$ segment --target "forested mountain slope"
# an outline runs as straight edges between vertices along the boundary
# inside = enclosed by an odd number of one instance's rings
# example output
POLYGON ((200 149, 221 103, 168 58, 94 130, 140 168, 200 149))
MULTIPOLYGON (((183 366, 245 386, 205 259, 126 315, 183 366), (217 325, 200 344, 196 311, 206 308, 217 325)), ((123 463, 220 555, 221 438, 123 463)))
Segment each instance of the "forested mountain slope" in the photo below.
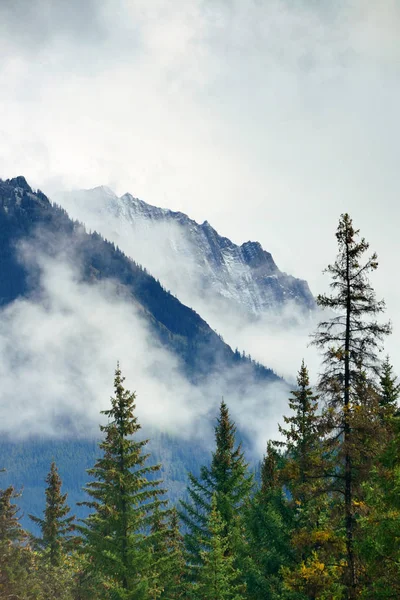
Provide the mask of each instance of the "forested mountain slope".
POLYGON ((111 279, 117 284, 119 291, 139 307, 158 339, 182 359, 185 371, 194 381, 213 371, 234 367, 238 364, 246 369, 250 375, 271 380, 278 379, 271 370, 255 364, 230 348, 197 313, 181 303, 176 297, 166 291, 154 277, 115 246, 96 233, 87 233, 83 225, 70 219, 67 213, 60 207, 51 203, 41 191, 34 192, 23 177, 0 181, 0 305, 4 306, 21 296, 32 294, 37 284, 37 273, 21 262, 18 255, 18 243, 35 236, 35 242, 42 252, 53 255, 62 243, 63 256, 80 263, 82 267, 84 280, 90 282, 111 279))
MULTIPOLYGON (((158 281, 114 245, 96 233, 88 233, 81 223, 71 220, 65 210, 51 203, 42 192, 33 190, 22 176, 0 181, 0 305, 4 324, 9 318, 9 308, 26 298, 36 304, 47 301, 41 297, 41 274, 33 256, 27 256, 26 244, 30 254, 43 254, 57 261, 59 256, 77 266, 86 286, 110 281, 116 294, 137 309, 153 339, 175 357, 180 365, 181 375, 194 389, 201 387, 208 378, 224 382, 229 379, 229 389, 235 389, 239 402, 248 403, 256 385, 266 411, 269 403, 268 393, 264 394, 264 384, 283 382, 272 370, 254 362, 238 351, 233 351, 201 317, 164 289, 158 281)), ((18 426, 19 411, 26 406, 37 421, 46 419, 43 406, 32 407, 31 390, 26 390, 26 397, 20 401, 16 387, 3 384, 0 390, 0 402, 14 418, 14 430, 7 431, 7 418, 2 422, 2 442, 0 446, 0 467, 8 469, 3 476, 3 484, 12 483, 18 487, 24 486, 24 493, 20 503, 24 513, 37 512, 43 499, 44 479, 52 459, 56 459, 72 504, 83 499, 82 486, 88 478, 84 470, 93 463, 98 451, 93 435, 101 416, 86 438, 78 437, 72 426, 74 417, 73 403, 86 401, 82 390, 82 398, 66 398, 64 409, 71 402, 70 415, 62 413, 61 418, 53 419, 53 430, 43 436, 36 434, 34 419, 23 431, 18 426)), ((202 444, 199 437, 193 439, 168 434, 158 427, 151 431, 152 460, 162 462, 165 481, 171 498, 175 499, 183 494, 188 470, 196 471, 207 455, 209 448, 206 443, 202 444)), ((7 344, 0 347, 11 349, 14 363, 26 359, 13 349, 13 340, 7 340, 7 344)), ((54 398, 54 406, 45 408, 57 414, 58 398, 54 398)), ((50 374, 53 381, 62 376, 56 371, 50 374)), ((0 337, 6 335, 6 328, 0 327, 0 337)), ((214 399, 215 407, 220 400, 219 391, 214 399)), ((41 360, 46 360, 46 348, 41 360)), ((158 378, 156 370, 151 376, 158 378)), ((210 419, 214 418, 214 412, 210 412, 210 419)), ((138 389, 140 402, 143 397, 138 389)))

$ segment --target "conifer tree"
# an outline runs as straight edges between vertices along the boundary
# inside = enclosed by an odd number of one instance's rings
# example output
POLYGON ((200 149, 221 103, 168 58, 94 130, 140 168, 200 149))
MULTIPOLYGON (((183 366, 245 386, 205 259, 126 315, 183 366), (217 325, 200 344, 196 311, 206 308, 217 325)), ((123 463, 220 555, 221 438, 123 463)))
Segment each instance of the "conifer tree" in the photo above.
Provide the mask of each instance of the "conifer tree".
POLYGON ((212 508, 212 499, 215 495, 216 508, 222 520, 225 535, 229 534, 231 526, 242 512, 253 485, 253 478, 248 472, 248 467, 240 444, 236 445, 235 437, 236 433, 236 427, 230 418, 227 405, 222 401, 220 407, 220 412, 215 431, 216 448, 212 455, 211 466, 202 466, 199 479, 190 473, 188 491, 190 502, 180 501, 184 510, 180 511, 180 516, 188 531, 184 538, 189 557, 189 563, 193 566, 202 565, 201 551, 206 548, 207 540, 210 535, 208 524, 212 508))
POLYGON ((187 586, 185 578, 186 572, 186 562, 184 556, 184 541, 183 536, 180 531, 178 511, 175 507, 171 511, 168 523, 167 532, 166 548, 168 558, 164 589, 163 593, 161 597, 166 600, 178 600, 187 598, 187 586))
POLYGON ((60 565, 63 554, 72 548, 73 544, 73 536, 75 516, 69 516, 70 510, 69 506, 66 504, 67 494, 61 494, 61 488, 62 482, 57 469, 55 462, 53 461, 46 479, 47 487, 45 491, 46 499, 46 505, 43 519, 29 514, 30 519, 39 526, 42 536, 33 538, 36 546, 46 551, 51 566, 55 567, 60 565))
POLYGON ((200 571, 198 584, 195 587, 195 597, 201 600, 242 600, 245 592, 245 586, 239 582, 242 577, 235 565, 235 558, 231 552, 230 536, 234 533, 231 531, 227 536, 226 531, 226 527, 218 510, 216 494, 214 494, 211 503, 211 511, 208 518, 207 529, 209 534, 205 542, 210 549, 201 551, 203 565, 200 571))
POLYGON ((288 488, 294 501, 304 503, 311 494, 320 473, 321 453, 320 433, 321 423, 318 413, 318 396, 314 394, 310 386, 308 370, 303 360, 298 374, 297 381, 298 388, 292 392, 292 396, 289 400, 289 408, 293 413, 289 416, 284 416, 284 422, 289 428, 278 426, 283 439, 278 445, 284 448, 285 456, 285 466, 281 473, 281 479, 288 488))
MULTIPOLYGON (((360 536, 358 542, 358 548, 363 569, 362 585, 360 587, 360 598, 371 600, 381 600, 396 599, 400 597, 400 550, 398 541, 400 537, 400 465, 398 453, 395 449, 394 445, 390 444, 389 448, 384 454, 379 465, 374 469, 364 487, 366 503, 366 508, 359 517, 360 536)), ((396 445, 400 441, 397 436, 396 445)))
POLYGON ((21 494, 15 491, 13 487, 10 486, 4 490, 0 490, 0 543, 5 546, 26 540, 27 534, 22 528, 18 515, 19 509, 17 505, 14 501, 19 498, 21 494))
POLYGON ((22 495, 16 491, 10 486, 0 492, 0 598, 16 599, 21 598, 28 600, 36 598, 39 591, 37 581, 34 575, 35 571, 34 556, 28 544, 28 536, 20 524, 19 509, 15 501, 22 495))
POLYGON ((314 394, 310 386, 308 371, 303 359, 297 380, 297 388, 289 399, 290 416, 283 417, 287 428, 279 426, 283 441, 275 443, 284 449, 284 458, 283 467, 280 471, 280 480, 288 495, 288 504, 292 508, 290 538, 290 543, 294 565, 283 567, 284 583, 286 588, 314 599, 319 597, 319 592, 337 587, 337 570, 332 568, 332 549, 338 542, 335 531, 330 522, 328 507, 326 475, 330 473, 331 465, 324 453, 321 435, 324 427, 318 412, 318 396, 314 394))
POLYGON ((380 385, 380 405, 385 408, 390 408, 395 413, 397 409, 397 403, 400 393, 400 383, 397 383, 397 376, 393 372, 393 367, 390 362, 389 356, 386 356, 381 368, 379 381, 380 385))
POLYGON ((175 600, 186 597, 186 584, 185 580, 186 568, 186 564, 184 556, 183 536, 180 532, 178 515, 175 507, 169 510, 161 510, 157 506, 154 512, 154 519, 151 527, 152 539, 152 566, 153 594, 163 600, 175 600))
POLYGON ((379 402, 382 428, 378 440, 380 451, 363 486, 365 497, 365 506, 360 515, 361 537, 359 544, 364 573, 361 597, 376 600, 400 597, 400 550, 397 542, 400 538, 400 424, 398 416, 397 401, 399 390, 393 370, 387 356, 380 371, 379 387, 376 393, 379 402))
POLYGON ((153 479, 153 474, 160 470, 160 465, 146 465, 149 455, 142 452, 149 440, 138 440, 137 437, 140 426, 134 413, 136 395, 123 387, 124 379, 118 364, 115 374, 114 384, 115 394, 111 399, 111 409, 102 412, 109 418, 108 424, 100 427, 105 436, 99 446, 104 454, 88 472, 95 480, 88 483, 85 489, 92 501, 82 503, 92 509, 91 514, 84 520, 84 525, 80 528, 84 538, 84 549, 93 572, 101 575, 109 596, 116 599, 146 599, 156 597, 160 594, 153 589, 154 578, 152 572, 152 555, 151 546, 154 539, 149 531, 154 521, 154 510, 166 503, 159 498, 165 492, 160 486, 161 481, 153 479))
POLYGON ((286 567, 294 568, 294 553, 290 544, 290 534, 293 527, 293 511, 284 494, 280 480, 279 467, 282 458, 272 442, 268 442, 267 451, 263 459, 261 467, 261 485, 246 508, 246 533, 248 558, 242 561, 244 574, 247 587, 247 596, 252 600, 280 600, 284 597, 282 570, 286 567))
MULTIPOLYGON (((377 355, 383 339, 390 331, 390 324, 382 324, 377 321, 377 316, 384 311, 385 306, 383 301, 377 301, 374 291, 367 276, 376 269, 378 265, 376 253, 364 260, 364 254, 368 251, 369 245, 364 239, 359 239, 359 231, 354 229, 352 221, 348 214, 343 214, 340 219, 336 235, 339 249, 338 255, 333 265, 329 265, 326 270, 332 277, 331 287, 332 295, 319 295, 317 301, 318 305, 333 312, 335 316, 329 316, 319 324, 313 343, 324 352, 324 371, 320 379, 319 388, 324 395, 327 405, 327 414, 330 420, 331 440, 336 442, 336 449, 331 449, 337 460, 336 472, 330 474, 335 477, 335 488, 339 489, 339 498, 343 493, 343 520, 346 550, 345 555, 346 567, 344 580, 348 600, 353 600, 357 597, 359 577, 355 552, 355 490, 360 481, 358 477, 357 442, 356 432, 360 430, 360 420, 357 414, 358 407, 362 406, 356 388, 361 368, 369 382, 373 380, 378 368, 378 360, 377 355)), ((365 418, 362 425, 367 426, 365 418)))

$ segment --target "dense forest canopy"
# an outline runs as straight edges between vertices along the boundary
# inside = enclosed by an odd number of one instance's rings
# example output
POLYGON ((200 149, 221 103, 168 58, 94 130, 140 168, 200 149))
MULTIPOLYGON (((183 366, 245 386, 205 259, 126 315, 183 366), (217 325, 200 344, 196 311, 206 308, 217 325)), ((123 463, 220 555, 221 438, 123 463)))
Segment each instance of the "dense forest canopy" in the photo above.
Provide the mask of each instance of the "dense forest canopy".
POLYGON ((394 599, 400 597, 400 479, 400 427, 398 401, 400 387, 389 358, 379 359, 386 335, 391 334, 391 327, 379 318, 385 307, 376 297, 369 279, 378 266, 376 254, 369 255, 368 244, 354 227, 349 214, 343 214, 337 230, 338 255, 327 271, 331 278, 331 292, 316 299, 325 315, 312 339, 322 354, 322 368, 316 390, 310 384, 310 375, 304 360, 299 367, 297 385, 288 399, 286 414, 279 426, 280 440, 266 440, 266 451, 260 466, 260 477, 253 477, 229 411, 229 399, 221 402, 215 428, 214 449, 198 473, 187 473, 187 493, 174 506, 167 498, 160 474, 163 468, 150 459, 148 440, 142 438, 136 412, 136 395, 126 388, 119 364, 115 370, 114 393, 106 413, 107 423, 100 426, 101 440, 96 450, 97 458, 87 470, 86 517, 78 520, 62 488, 62 474, 53 459, 50 463, 41 513, 29 515, 37 530, 34 536, 21 527, 19 505, 21 491, 11 485, 0 490, 0 598, 87 600, 103 599, 286 600, 319 600, 394 599))

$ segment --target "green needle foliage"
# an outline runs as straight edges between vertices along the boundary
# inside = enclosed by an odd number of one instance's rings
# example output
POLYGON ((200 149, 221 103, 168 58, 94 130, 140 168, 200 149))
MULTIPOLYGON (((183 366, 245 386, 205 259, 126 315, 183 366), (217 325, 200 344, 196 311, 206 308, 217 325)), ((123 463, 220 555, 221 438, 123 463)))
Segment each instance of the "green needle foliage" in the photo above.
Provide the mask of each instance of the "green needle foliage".
POLYGON ((23 598, 27 600, 40 599, 35 566, 35 558, 31 549, 28 544, 28 536, 21 526, 19 519, 19 509, 15 501, 22 495, 11 486, 0 491, 0 598, 16 600, 23 598))
POLYGON ((48 558, 51 566, 59 566, 65 553, 71 549, 74 541, 73 532, 75 528, 74 524, 75 516, 67 516, 70 512, 70 507, 66 504, 67 494, 61 494, 61 487, 62 483, 55 462, 52 462, 50 470, 46 478, 47 487, 45 491, 46 499, 46 506, 43 519, 29 514, 30 519, 39 526, 42 536, 34 538, 35 547, 45 550, 45 554, 48 558))
MULTIPOLYGON (((336 480, 334 486, 338 494, 337 514, 342 516, 341 524, 345 531, 344 580, 348 600, 353 600, 358 596, 359 590, 360 571, 355 549, 356 511, 355 502, 359 502, 358 492, 368 466, 373 457, 373 451, 360 453, 361 441, 365 441, 368 427, 376 425, 376 404, 370 394, 365 392, 372 389, 379 364, 377 354, 380 350, 382 341, 391 330, 390 324, 382 324, 376 319, 385 309, 384 301, 376 301, 375 293, 368 279, 369 274, 377 269, 378 263, 376 253, 365 259, 369 246, 363 238, 359 239, 359 231, 355 229, 349 214, 342 214, 336 234, 339 251, 335 262, 326 269, 332 279, 330 285, 332 294, 318 296, 317 301, 320 306, 329 310, 327 318, 320 323, 313 342, 323 353, 324 370, 320 379, 319 388, 326 402, 326 415, 330 430, 331 452, 336 458, 336 471, 330 475, 336 480)), ((368 434, 370 441, 375 436, 368 434)))
POLYGON ((289 407, 292 414, 284 417, 284 422, 287 428, 279 426, 279 430, 284 440, 278 445, 284 448, 286 458, 284 470, 281 474, 281 478, 290 491, 293 500, 304 503, 311 492, 310 487, 313 487, 320 472, 320 458, 321 454, 320 433, 321 422, 318 413, 318 396, 314 394, 310 386, 308 371, 303 359, 297 379, 297 389, 292 392, 292 396, 289 400, 289 407))
POLYGON ((399 387, 388 356, 383 363, 380 375, 380 388, 378 392, 380 407, 386 434, 386 443, 381 443, 381 451, 363 488, 366 500, 366 507, 360 519, 361 535, 359 546, 364 571, 362 597, 371 600, 392 599, 400 597, 400 424, 397 402, 399 387))
POLYGON ((230 539, 230 534, 226 535, 226 525, 223 521, 217 507, 217 499, 215 493, 212 498, 211 507, 211 511, 208 520, 208 529, 209 535, 205 541, 210 548, 201 552, 203 565, 199 575, 199 579, 198 583, 195 587, 195 597, 199 600, 243 600, 245 593, 245 586, 239 582, 241 578, 241 574, 235 566, 235 558, 230 551, 231 546, 230 539))
POLYGON ((187 597, 186 592, 187 587, 185 579, 186 569, 186 562, 184 556, 184 550, 183 537, 180 532, 178 515, 176 507, 169 511, 164 511, 156 510, 154 522, 151 529, 153 535, 152 552, 152 557, 153 571, 155 578, 158 578, 159 584, 152 587, 156 589, 161 589, 160 599, 164 600, 179 600, 187 597))
POLYGON ((338 570, 332 566, 331 558, 340 543, 330 522, 329 505, 327 493, 329 489, 329 475, 335 467, 334 462, 325 455, 321 435, 325 426, 318 412, 318 396, 314 394, 310 386, 308 370, 303 360, 297 379, 297 388, 289 399, 290 416, 284 418, 286 428, 279 426, 283 439, 278 445, 284 448, 284 465, 279 474, 281 482, 288 495, 287 503, 292 508, 291 521, 290 542, 292 557, 292 564, 283 568, 285 588, 306 598, 321 598, 320 593, 326 591, 334 596, 334 590, 337 590, 338 570))
POLYGON ((188 530, 185 536, 185 541, 189 562, 192 566, 200 566, 203 561, 201 553, 207 546, 207 540, 211 535, 208 528, 209 520, 212 509, 212 500, 215 496, 216 508, 222 520, 224 534, 229 535, 231 527, 242 513, 253 486, 253 478, 248 472, 248 467, 240 444, 235 443, 236 427, 230 419, 227 405, 222 401, 220 407, 220 412, 215 431, 216 448, 212 455, 211 466, 202 466, 199 479, 189 473, 189 485, 188 490, 190 502, 181 501, 184 510, 179 513, 188 530))
POLYGON ((397 403, 400 393, 400 383, 397 383, 397 376, 394 375, 393 371, 393 367, 390 362, 389 356, 386 356, 381 368, 379 381, 380 387, 379 394, 380 392, 380 405, 384 408, 389 408, 393 413, 397 412, 397 403))
POLYGON ((293 528, 293 511, 283 492, 280 480, 278 465, 282 459, 273 444, 269 442, 261 467, 261 485, 247 507, 246 514, 247 559, 243 560, 245 580, 247 584, 247 597, 251 600, 280 600, 286 597, 283 586, 282 569, 294 565, 294 554, 290 544, 290 534, 293 528))
POLYGON ((119 599, 145 599, 158 597, 159 593, 152 584, 159 581, 155 576, 151 559, 153 536, 150 531, 155 519, 155 510, 166 502, 159 499, 164 493, 159 481, 152 476, 160 470, 160 465, 151 466, 146 463, 150 455, 142 452, 148 441, 134 439, 140 429, 135 413, 135 394, 123 388, 124 379, 118 364, 114 381, 115 395, 111 400, 111 409, 102 412, 110 419, 107 425, 101 426, 101 430, 105 435, 104 440, 98 445, 104 454, 88 472, 95 479, 86 485, 85 490, 93 500, 83 503, 93 510, 84 522, 84 526, 80 528, 84 539, 84 550, 94 578, 101 575, 103 581, 104 597, 119 599))

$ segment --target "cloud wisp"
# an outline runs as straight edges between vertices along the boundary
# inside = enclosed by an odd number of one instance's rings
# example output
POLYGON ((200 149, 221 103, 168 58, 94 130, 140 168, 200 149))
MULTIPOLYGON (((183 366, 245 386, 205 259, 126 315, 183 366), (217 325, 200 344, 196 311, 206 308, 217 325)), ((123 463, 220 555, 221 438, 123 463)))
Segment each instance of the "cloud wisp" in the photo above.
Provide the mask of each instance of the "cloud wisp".
MULTIPOLYGON (((208 219, 216 229, 238 243, 251 239, 259 241, 274 257, 282 270, 307 280, 314 293, 327 289, 327 279, 320 274, 336 253, 334 233, 339 214, 348 211, 378 254, 382 265, 376 276, 378 297, 385 296, 394 326, 400 321, 400 287, 397 283, 398 223, 400 217, 398 165, 400 126, 398 107, 400 103, 399 46, 400 10, 398 1, 353 0, 335 2, 231 0, 155 0, 151 2, 119 0, 90 1, 6 0, 0 2, 0 115, 0 176, 7 177, 22 174, 50 195, 56 188, 89 188, 105 183, 121 194, 128 191, 150 203, 185 212, 200 222, 208 219)), ((394 335, 387 346, 399 371, 398 345, 394 335)), ((219 323, 215 326, 231 341, 219 323)))
MULTIPOLYGON (((207 260, 212 260, 208 255, 209 249, 196 246, 196 240, 189 229, 170 219, 158 220, 140 216, 126 217, 120 213, 124 204, 111 190, 100 188, 94 190, 55 194, 53 198, 66 209, 72 217, 81 221, 91 230, 100 232, 104 237, 112 241, 129 256, 142 265, 182 302, 200 314, 212 328, 218 332, 231 347, 244 350, 261 363, 269 367, 289 381, 294 380, 302 359, 306 358, 315 379, 318 371, 318 354, 308 347, 309 335, 315 328, 320 316, 318 311, 308 314, 293 302, 286 301, 285 305, 268 310, 257 318, 244 306, 237 303, 239 289, 230 290, 224 278, 224 272, 219 273, 220 281, 214 281, 215 274, 209 271, 207 260)), ((240 266, 235 267, 236 276, 240 276, 240 266)), ((244 289, 240 298, 246 301, 247 297, 244 289)), ((247 280, 243 273, 243 285, 247 280)))
POLYGON ((254 442, 254 448, 261 451, 268 436, 273 435, 283 407, 282 399, 286 389, 283 384, 262 385, 249 381, 245 399, 235 389, 238 373, 215 374, 201 386, 195 387, 183 377, 178 359, 156 341, 137 307, 120 294, 113 282, 87 283, 82 280, 78 266, 61 255, 50 257, 41 253, 34 241, 21 246, 20 254, 26 265, 39 271, 40 286, 32 297, 19 299, 1 310, 0 329, 0 375, 2 382, 0 394, 0 414, 1 432, 17 438, 33 436, 58 437, 98 435, 99 411, 108 407, 115 365, 119 359, 129 388, 137 392, 137 409, 140 422, 146 427, 168 432, 176 436, 206 441, 212 439, 211 423, 221 397, 225 397, 239 426, 254 442), (263 416, 254 420, 254 411, 263 416))

